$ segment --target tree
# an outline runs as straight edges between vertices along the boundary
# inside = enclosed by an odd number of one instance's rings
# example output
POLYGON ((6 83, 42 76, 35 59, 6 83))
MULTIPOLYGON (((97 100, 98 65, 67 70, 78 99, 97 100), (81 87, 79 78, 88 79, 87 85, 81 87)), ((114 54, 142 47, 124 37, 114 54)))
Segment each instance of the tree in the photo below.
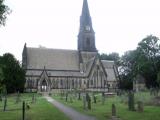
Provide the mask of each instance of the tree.
POLYGON ((11 12, 8 6, 7 7, 4 3, 5 0, 0 0, 0 25, 5 25, 5 22, 8 14, 11 12))
POLYGON ((133 78, 135 77, 136 73, 136 65, 135 67, 136 63, 136 56, 137 54, 135 50, 131 51, 127 51, 121 58, 119 62, 119 79, 120 77, 119 87, 122 89, 129 90, 133 89, 133 78))
POLYGON ((25 82, 25 72, 21 67, 19 61, 16 60, 12 54, 8 53, 7 53, 3 55, 1 59, 1 65, 5 66, 3 67, 2 67, 4 79, 3 82, 6 87, 8 93, 10 93, 18 91, 23 91, 25 82))
MULTIPOLYGON (((119 69, 120 75, 121 78, 125 79, 125 81, 127 84, 129 80, 132 81, 133 81, 136 76, 139 75, 143 76, 145 78, 146 86, 149 88, 153 87, 157 87, 158 86, 157 79, 157 75, 159 70, 160 72, 160 51, 159 38, 155 36, 150 35, 145 38, 139 43, 137 48, 136 50, 128 51, 121 57, 120 61, 120 65, 119 69)), ((124 82, 123 80, 122 84, 124 82)))
POLYGON ((157 84, 158 86, 156 79, 157 81, 157 75, 159 70, 160 72, 160 46, 159 42, 160 42, 159 38, 155 36, 150 35, 148 36, 141 41, 138 45, 137 49, 139 56, 137 60, 138 62, 139 72, 146 80, 146 84, 148 88, 153 87, 157 87, 157 84))

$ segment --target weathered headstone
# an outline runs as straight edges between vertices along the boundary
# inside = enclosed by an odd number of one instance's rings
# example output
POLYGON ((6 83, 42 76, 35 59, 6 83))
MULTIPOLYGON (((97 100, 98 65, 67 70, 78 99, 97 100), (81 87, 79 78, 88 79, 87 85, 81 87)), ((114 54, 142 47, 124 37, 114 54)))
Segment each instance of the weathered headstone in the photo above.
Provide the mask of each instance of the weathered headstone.
POLYGON ((20 94, 18 90, 16 98, 16 102, 14 103, 19 103, 20 101, 20 94))
POLYGON ((138 101, 137 105, 138 103, 137 110, 139 112, 143 112, 144 110, 144 106, 142 101, 138 101))
POLYGON ((71 93, 70 96, 70 102, 73 103, 73 97, 71 93))
POLYGON ((78 100, 81 100, 81 93, 79 91, 78 96, 78 100))
POLYGON ((105 101, 105 95, 103 91, 102 93, 102 105, 104 105, 105 101))
POLYGON ((95 105, 97 102, 97 98, 94 94, 93 98, 95 105))
POLYGON ((52 94, 53 93, 49 92, 49 96, 52 96, 52 94))
POLYGON ((86 98, 88 105, 88 109, 91 110, 91 99, 88 93, 86 94, 86 98))
POLYGON ((116 116, 116 108, 115 104, 112 104, 112 116, 116 116))
POLYGON ((130 91, 128 95, 128 106, 130 111, 135 111, 135 107, 134 98, 134 93, 130 91))
POLYGON ((30 107, 29 103, 26 103, 26 109, 29 110, 30 108, 30 107))
POLYGON ((66 101, 67 103, 68 99, 68 92, 66 92, 65 102, 66 101))
POLYGON ((7 96, 5 96, 4 103, 4 107, 3 111, 6 111, 7 103, 7 96))
POLYGON ((22 106, 22 120, 25 120, 25 101, 23 101, 22 106))
POLYGON ((83 94, 83 109, 86 110, 86 101, 87 103, 86 99, 86 95, 84 94, 83 94))
POLYGON ((35 103, 35 94, 33 94, 32 97, 32 103, 35 103))

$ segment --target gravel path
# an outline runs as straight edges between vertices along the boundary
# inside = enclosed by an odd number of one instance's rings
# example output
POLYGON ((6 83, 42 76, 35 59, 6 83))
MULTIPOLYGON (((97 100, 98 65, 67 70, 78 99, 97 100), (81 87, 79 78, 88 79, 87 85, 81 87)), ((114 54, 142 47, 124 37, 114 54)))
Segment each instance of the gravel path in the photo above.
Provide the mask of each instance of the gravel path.
POLYGON ((67 115, 71 120, 96 120, 96 118, 91 116, 85 115, 81 113, 78 112, 70 107, 66 106, 59 102, 48 96, 46 96, 44 97, 48 100, 47 101, 51 103, 61 111, 67 115))

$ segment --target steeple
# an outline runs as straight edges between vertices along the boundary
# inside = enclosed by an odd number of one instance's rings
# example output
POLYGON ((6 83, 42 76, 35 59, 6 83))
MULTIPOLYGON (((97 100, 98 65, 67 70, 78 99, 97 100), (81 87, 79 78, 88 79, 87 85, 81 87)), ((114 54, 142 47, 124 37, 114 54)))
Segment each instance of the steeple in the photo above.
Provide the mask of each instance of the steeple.
POLYGON ((95 45, 95 35, 92 25, 92 21, 90 15, 88 4, 87 0, 83 0, 83 6, 81 15, 80 20, 80 26, 78 38, 78 50, 81 51, 95 52, 97 51, 95 45))

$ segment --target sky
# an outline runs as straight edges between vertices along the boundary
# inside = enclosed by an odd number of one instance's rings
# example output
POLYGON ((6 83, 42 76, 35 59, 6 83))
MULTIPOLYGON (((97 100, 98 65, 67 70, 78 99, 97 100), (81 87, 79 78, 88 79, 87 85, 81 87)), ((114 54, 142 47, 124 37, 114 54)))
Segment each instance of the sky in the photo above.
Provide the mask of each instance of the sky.
MULTIPOLYGON (((79 24, 82 7, 83 0, 6 0, 5 2, 10 8, 13 12, 8 16, 5 27, 0 26, 0 55, 9 52, 13 54, 17 59, 21 61, 21 56, 24 44, 27 43, 27 47, 37 47, 42 46, 47 48, 68 49, 77 49, 77 37, 79 30, 79 24)), ((142 39, 151 34, 156 36, 160 38, 160 0, 88 0, 89 7, 92 20, 93 28, 95 32, 96 40, 96 46, 100 53, 108 53, 116 52, 122 55, 126 51, 136 49, 137 45, 142 39)))

